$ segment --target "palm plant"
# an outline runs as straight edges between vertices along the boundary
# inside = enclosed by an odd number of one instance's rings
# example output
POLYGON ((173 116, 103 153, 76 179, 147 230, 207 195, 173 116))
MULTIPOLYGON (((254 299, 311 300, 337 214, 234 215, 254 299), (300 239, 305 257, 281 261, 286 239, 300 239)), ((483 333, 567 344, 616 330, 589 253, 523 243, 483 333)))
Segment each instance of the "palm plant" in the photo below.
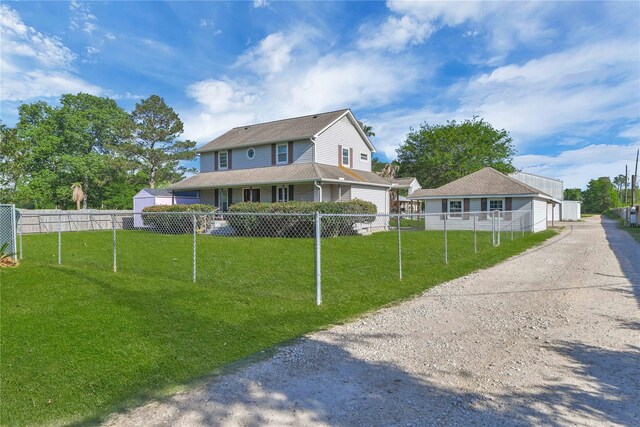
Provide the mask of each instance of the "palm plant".
POLYGON ((13 267, 19 264, 13 257, 15 255, 8 250, 9 246, 9 242, 5 242, 0 248, 0 268, 13 267))
POLYGON ((77 182, 70 187, 73 191, 72 195, 72 199, 76 204, 77 211, 78 210, 80 210, 80 205, 83 200, 84 200, 85 196, 84 192, 83 192, 81 183, 77 182))

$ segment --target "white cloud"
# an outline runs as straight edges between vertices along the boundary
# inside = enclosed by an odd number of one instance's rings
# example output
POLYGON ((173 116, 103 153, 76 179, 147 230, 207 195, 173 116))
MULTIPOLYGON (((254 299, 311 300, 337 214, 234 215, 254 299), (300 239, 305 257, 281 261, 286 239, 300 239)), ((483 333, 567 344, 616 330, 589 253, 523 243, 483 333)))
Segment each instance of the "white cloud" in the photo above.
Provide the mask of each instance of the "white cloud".
POLYGON ((115 40, 117 37, 111 33, 109 32, 108 31, 105 35, 106 38, 110 40, 115 40))
POLYGON ((85 92, 95 94, 102 93, 100 88, 87 82, 73 72, 72 63, 77 56, 57 39, 47 36, 24 24, 16 11, 5 5, 0 5, 0 14, 2 22, 0 29, 0 35, 2 39, 0 46, 0 71, 2 75, 0 82, 0 94, 1 100, 21 101, 39 97, 49 97, 71 92, 85 92))
POLYGON ((236 74, 246 76, 242 79, 236 78, 209 79, 191 84, 187 89, 187 95, 196 101, 197 105, 181 114, 185 123, 185 137, 203 142, 212 138, 234 126, 343 108, 369 108, 376 106, 387 105, 402 94, 410 92, 423 73, 409 58, 392 58, 375 53, 363 55, 358 52, 347 52, 323 55, 318 54, 312 47, 317 34, 313 32, 295 32, 291 35, 279 32, 269 35, 241 55, 234 68, 236 74))
POLYGON ((546 136, 578 128, 586 124, 634 118, 640 110, 640 100, 636 92, 640 82, 640 65, 634 55, 638 45, 629 42, 613 40, 580 47, 548 55, 521 65, 509 65, 501 67, 471 80, 461 96, 462 108, 472 114, 479 114, 495 126, 507 129, 521 141, 527 141, 537 137, 546 136))
POLYGON ((250 49, 241 56, 236 64, 240 66, 246 65, 255 72, 262 74, 273 74, 281 71, 292 62, 291 53, 295 46, 303 39, 295 34, 288 36, 281 32, 277 32, 269 35, 265 38, 255 47, 250 49))
POLYGON ((452 27, 460 26, 466 23, 472 23, 478 28, 462 32, 463 37, 485 36, 495 61, 522 43, 532 43, 548 37, 553 33, 544 23, 545 12, 550 8, 540 2, 520 2, 440 1, 403 1, 389 0, 387 5, 391 13, 382 24, 370 22, 360 27, 361 36, 358 45, 363 48, 373 48, 399 51, 411 46, 424 43, 434 32, 445 26, 452 27))
POLYGON ((254 0, 253 3, 253 8, 260 8, 267 7, 269 4, 270 3, 266 0, 254 0))
POLYGON ((625 165, 631 165, 635 160, 636 151, 640 145, 640 140, 633 144, 625 145, 593 144, 579 149, 563 151, 557 155, 527 155, 517 156, 514 160, 514 165, 526 172, 538 174, 563 180, 565 188, 585 188, 589 180, 604 176, 613 177, 624 173, 625 165))
POLYGON ((72 0, 69 5, 71 12, 71 17, 69 27, 73 30, 81 29, 86 33, 90 35, 97 29, 97 25, 95 23, 98 19, 91 11, 87 4, 72 0))

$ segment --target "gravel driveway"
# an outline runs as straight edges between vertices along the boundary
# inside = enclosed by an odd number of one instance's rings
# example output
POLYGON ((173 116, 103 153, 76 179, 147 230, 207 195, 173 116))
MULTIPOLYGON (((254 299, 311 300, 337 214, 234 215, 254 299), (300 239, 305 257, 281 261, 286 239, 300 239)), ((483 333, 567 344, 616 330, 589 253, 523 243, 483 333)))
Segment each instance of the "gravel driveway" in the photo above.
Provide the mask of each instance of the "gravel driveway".
POLYGON ((311 335, 277 351, 274 356, 218 377, 211 383, 111 418, 108 425, 270 425, 410 426, 433 425, 640 425, 640 245, 608 219, 593 217, 581 223, 566 224, 565 232, 541 246, 492 268, 443 284, 408 302, 370 314, 354 322, 311 335))

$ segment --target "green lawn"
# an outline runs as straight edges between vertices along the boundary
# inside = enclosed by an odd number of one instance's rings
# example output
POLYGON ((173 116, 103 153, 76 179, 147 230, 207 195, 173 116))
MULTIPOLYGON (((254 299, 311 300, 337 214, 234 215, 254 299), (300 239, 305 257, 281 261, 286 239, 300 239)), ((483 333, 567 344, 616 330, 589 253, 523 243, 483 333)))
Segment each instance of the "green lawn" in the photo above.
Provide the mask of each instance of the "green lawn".
POLYGON ((161 235, 135 231, 118 231, 118 273, 112 273, 112 237, 110 232, 63 233, 63 265, 57 266, 57 234, 24 236, 24 259, 20 268, 0 271, 0 374, 0 425, 97 423, 108 414, 166 394, 262 350, 420 292, 436 284, 494 264, 539 243, 555 234, 552 230, 515 239, 513 243, 505 233, 500 248, 491 247, 491 233, 478 233, 478 255, 473 254, 473 233, 449 232, 449 266, 443 264, 443 234, 438 232, 406 232, 402 234, 404 280, 398 281, 397 236, 394 232, 322 240, 323 306, 315 306, 314 239, 299 239, 198 237, 198 282, 191 284, 192 236, 161 235))

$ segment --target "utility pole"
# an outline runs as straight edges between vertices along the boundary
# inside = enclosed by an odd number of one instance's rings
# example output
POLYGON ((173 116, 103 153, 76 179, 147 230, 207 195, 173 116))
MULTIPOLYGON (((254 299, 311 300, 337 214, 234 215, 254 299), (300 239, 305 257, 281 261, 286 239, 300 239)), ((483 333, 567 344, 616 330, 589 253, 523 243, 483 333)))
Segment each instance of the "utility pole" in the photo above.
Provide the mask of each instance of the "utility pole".
POLYGON ((640 156, 640 149, 638 149, 636 159, 635 168, 635 172, 633 176, 632 174, 631 193, 631 206, 635 206, 635 197, 636 185, 636 181, 638 177, 638 159, 640 156))
POLYGON ((628 165, 625 165, 625 183, 624 190, 625 188, 624 199, 624 206, 627 206, 628 198, 628 165))

